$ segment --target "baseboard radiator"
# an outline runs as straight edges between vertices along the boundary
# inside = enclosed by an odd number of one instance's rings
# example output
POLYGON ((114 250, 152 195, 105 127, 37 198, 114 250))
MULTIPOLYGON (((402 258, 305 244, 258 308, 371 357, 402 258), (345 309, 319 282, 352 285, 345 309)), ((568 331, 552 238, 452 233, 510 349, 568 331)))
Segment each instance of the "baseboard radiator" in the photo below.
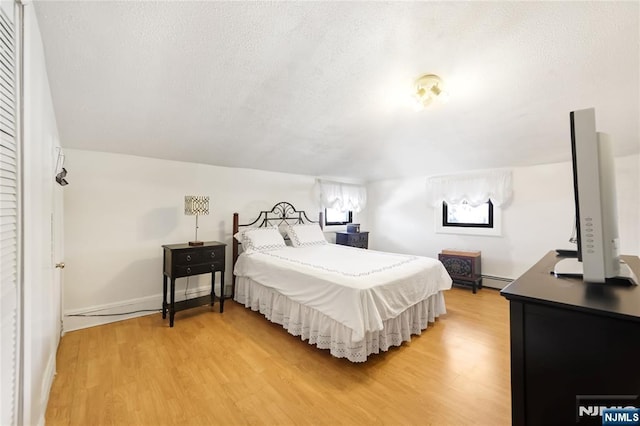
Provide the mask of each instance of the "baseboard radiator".
POLYGON ((515 279, 482 274, 482 283, 483 287, 493 288, 497 289, 501 289, 505 287, 515 279))

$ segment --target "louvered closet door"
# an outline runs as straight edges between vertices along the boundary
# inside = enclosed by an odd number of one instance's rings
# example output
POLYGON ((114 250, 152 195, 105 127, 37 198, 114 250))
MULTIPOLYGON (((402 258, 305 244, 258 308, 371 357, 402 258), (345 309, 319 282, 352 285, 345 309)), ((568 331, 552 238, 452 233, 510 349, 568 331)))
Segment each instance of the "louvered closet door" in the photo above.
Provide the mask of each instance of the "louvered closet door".
POLYGON ((0 278, 0 393, 0 425, 17 425, 17 401, 19 330, 18 316, 19 296, 18 263, 18 190, 16 121, 15 46, 14 27, 4 10, 0 10, 0 278))

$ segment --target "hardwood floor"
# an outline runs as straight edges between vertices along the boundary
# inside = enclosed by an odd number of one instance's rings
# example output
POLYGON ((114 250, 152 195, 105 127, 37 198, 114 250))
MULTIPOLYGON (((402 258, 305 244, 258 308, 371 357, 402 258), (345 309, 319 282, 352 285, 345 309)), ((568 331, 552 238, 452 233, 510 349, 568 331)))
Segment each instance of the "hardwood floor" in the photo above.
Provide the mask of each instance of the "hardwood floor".
POLYGON ((328 350, 320 350, 287 333, 282 327, 232 301, 226 302, 224 315, 217 312, 218 306, 197 308, 177 313, 174 329, 157 314, 68 333, 62 338, 57 357, 58 371, 53 384, 46 415, 46 425, 121 425, 308 424, 470 425, 510 425, 510 376, 508 303, 497 291, 486 288, 473 295, 469 289, 454 288, 445 294, 448 312, 410 342, 382 354, 372 355, 366 363, 356 364, 330 356, 328 350))

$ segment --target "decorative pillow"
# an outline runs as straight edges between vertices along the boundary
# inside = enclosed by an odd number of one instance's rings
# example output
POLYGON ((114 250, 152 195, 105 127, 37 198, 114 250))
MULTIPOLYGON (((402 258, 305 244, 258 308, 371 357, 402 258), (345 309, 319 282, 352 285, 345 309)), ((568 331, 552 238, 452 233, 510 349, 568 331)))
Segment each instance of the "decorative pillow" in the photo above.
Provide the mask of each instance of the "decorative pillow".
POLYGON ((250 229, 242 232, 242 246, 244 253, 250 254, 256 252, 266 251, 280 249, 286 247, 284 240, 277 228, 268 227, 270 228, 264 228, 250 229))
POLYGON ((277 226, 273 225, 269 225, 260 228, 256 227, 245 227, 238 230, 233 236, 239 243, 244 244, 243 236, 244 238, 244 233, 258 229, 262 229, 269 228, 276 229, 280 233, 283 238, 287 235, 285 227, 289 225, 283 225, 277 226))
POLYGON ((295 225, 289 225, 287 228, 287 233, 294 247, 302 247, 328 244, 324 235, 324 234, 318 224, 299 224, 295 225))
POLYGON ((232 236, 238 241, 238 242, 242 244, 243 243, 244 233, 257 229, 259 229, 260 228, 248 227, 250 228, 245 228, 239 229, 239 231, 232 236))

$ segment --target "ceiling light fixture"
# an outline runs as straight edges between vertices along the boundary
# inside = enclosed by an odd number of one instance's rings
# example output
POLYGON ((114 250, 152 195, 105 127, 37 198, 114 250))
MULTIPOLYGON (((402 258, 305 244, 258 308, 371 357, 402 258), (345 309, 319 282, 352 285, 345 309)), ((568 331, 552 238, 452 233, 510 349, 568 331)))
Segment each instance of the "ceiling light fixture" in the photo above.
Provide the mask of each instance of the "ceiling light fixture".
POLYGON ((434 74, 426 74, 416 79, 414 86, 414 95, 420 110, 428 106, 436 100, 446 101, 447 93, 442 88, 442 79, 438 76, 434 74))

